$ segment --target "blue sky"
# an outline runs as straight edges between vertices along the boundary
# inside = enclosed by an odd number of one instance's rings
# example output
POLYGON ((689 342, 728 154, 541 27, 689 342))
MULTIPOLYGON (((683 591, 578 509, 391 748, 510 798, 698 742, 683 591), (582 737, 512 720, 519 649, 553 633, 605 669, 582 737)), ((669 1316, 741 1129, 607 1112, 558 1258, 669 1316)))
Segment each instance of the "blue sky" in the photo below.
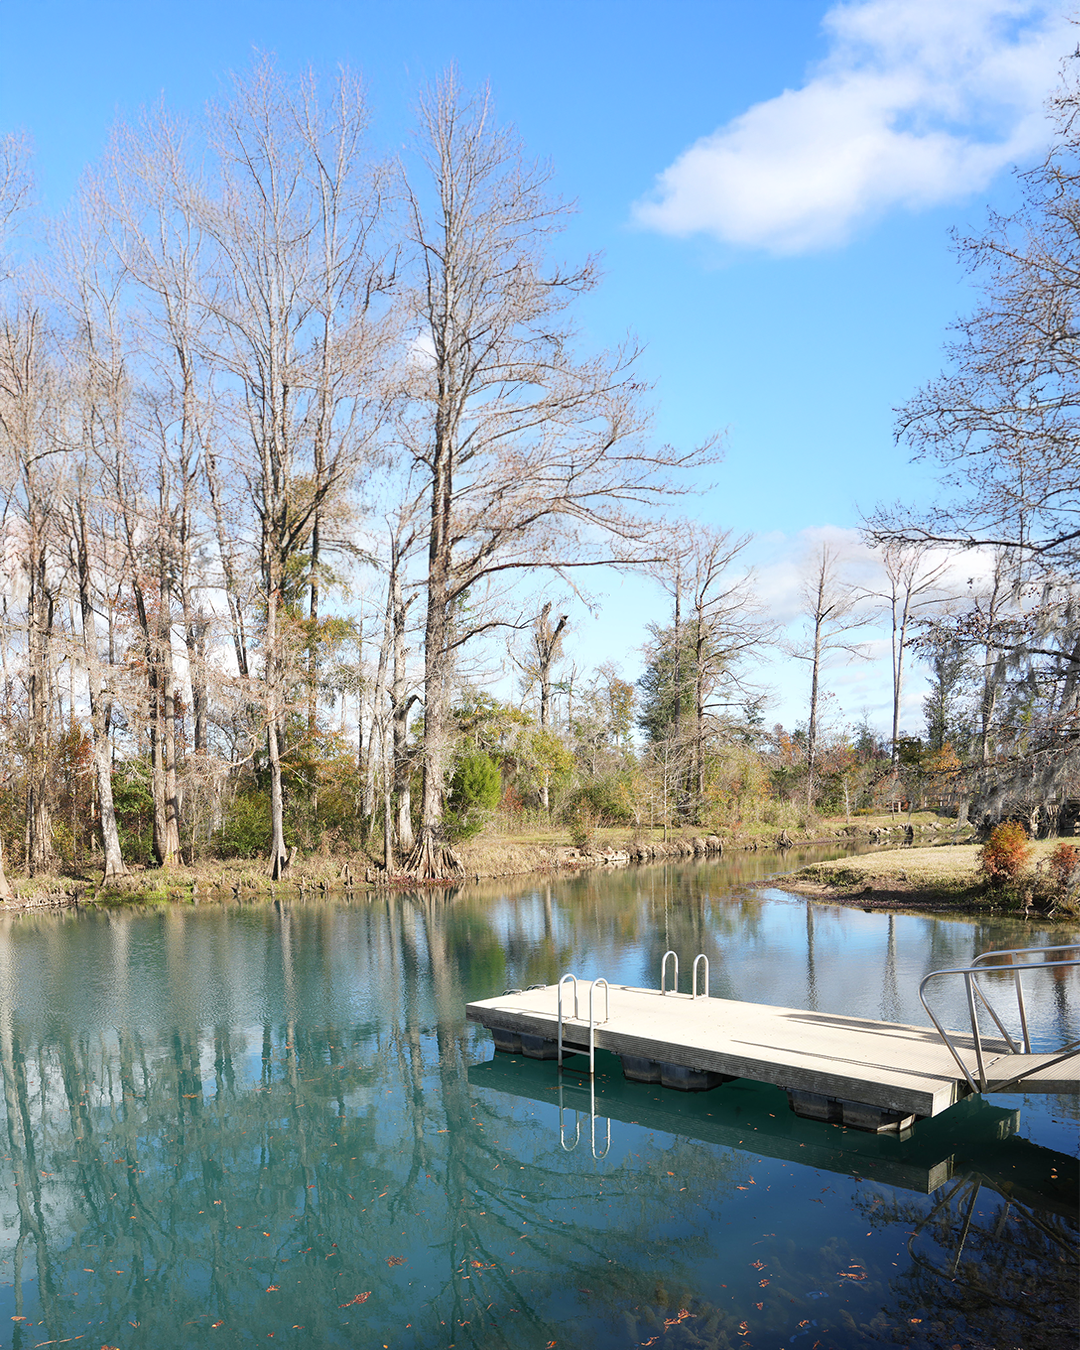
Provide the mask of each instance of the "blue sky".
MULTIPOLYGON (((601 251, 607 279, 580 311, 585 344, 612 345, 631 329, 646 343, 643 368, 656 385, 657 437, 684 446, 726 429, 726 461, 683 504, 690 515, 759 536, 752 550, 766 595, 781 617, 794 618, 798 559, 821 536, 840 541, 864 579, 874 572, 855 540, 861 512, 882 499, 927 499, 934 483, 892 440, 893 410, 940 368, 947 325, 971 303, 972 294, 949 249, 949 229, 979 228, 988 203, 1007 208, 1015 194, 1009 166, 1034 162, 1050 139, 1042 107, 1075 36, 1060 6, 1033 0, 678 0, 590 0, 312 3, 94 0, 0 0, 0 132, 24 127, 35 143, 40 196, 47 210, 64 206, 84 165, 100 154, 111 121, 163 96, 173 107, 196 109, 259 49, 274 52, 285 70, 349 63, 368 80, 376 144, 391 152, 407 138, 413 91, 454 61, 468 85, 490 81, 501 117, 515 123, 530 151, 553 162, 556 188, 579 206, 561 247, 571 256, 601 251)), ((596 579, 603 615, 578 619, 581 660, 613 658, 637 674, 641 615, 662 616, 659 599, 642 580, 596 579)), ((838 716, 856 719, 865 707, 883 729, 888 686, 879 662, 837 672, 838 716)), ((793 724, 802 714, 801 673, 778 662, 772 716, 793 724)), ((918 730, 918 682, 908 696, 908 728, 918 730)))

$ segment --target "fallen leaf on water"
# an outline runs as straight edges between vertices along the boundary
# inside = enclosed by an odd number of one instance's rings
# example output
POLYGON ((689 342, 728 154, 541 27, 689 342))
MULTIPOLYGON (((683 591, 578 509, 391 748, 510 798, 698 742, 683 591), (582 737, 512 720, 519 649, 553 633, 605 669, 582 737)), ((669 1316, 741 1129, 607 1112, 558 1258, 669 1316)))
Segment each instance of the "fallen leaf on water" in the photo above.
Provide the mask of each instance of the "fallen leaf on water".
POLYGON ((370 1296, 371 1291, 366 1291, 357 1295, 345 1303, 338 1306, 344 1308, 364 1303, 370 1296))
POLYGON ((280 1287, 275 1285, 267 1286, 267 1292, 278 1291, 280 1287))
POLYGON ((386 1259, 389 1267, 397 1266, 405 1263, 406 1258, 402 1256, 391 1256, 386 1259))
POLYGON ((212 1329, 215 1329, 223 1325, 223 1319, 211 1324, 212 1329))

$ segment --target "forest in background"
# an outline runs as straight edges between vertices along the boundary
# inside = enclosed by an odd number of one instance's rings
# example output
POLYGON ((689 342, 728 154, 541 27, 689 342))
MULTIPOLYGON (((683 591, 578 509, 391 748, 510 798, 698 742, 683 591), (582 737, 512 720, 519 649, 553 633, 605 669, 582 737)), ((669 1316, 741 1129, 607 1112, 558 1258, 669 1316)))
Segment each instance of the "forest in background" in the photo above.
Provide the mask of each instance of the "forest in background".
POLYGON ((551 176, 495 118, 488 92, 463 90, 452 72, 419 96, 412 153, 392 162, 373 154, 362 88, 352 76, 290 78, 264 60, 232 81, 230 97, 189 122, 162 106, 118 128, 65 217, 43 223, 33 210, 32 157, 16 136, 0 141, 0 548, 0 840, 8 867, 33 876, 93 866, 110 878, 134 866, 258 856, 279 879, 299 854, 365 853, 396 876, 445 877, 460 868, 453 844, 481 830, 555 829, 584 844, 598 826, 709 831, 731 838, 924 802, 980 824, 1016 816, 1035 834, 1070 827, 1076 798, 1080 656, 1077 394, 1080 180, 1074 75, 1053 101, 1054 139, 1044 164, 1019 178, 1022 206, 956 246, 982 287, 979 307, 956 325, 943 372, 898 413, 900 440, 940 467, 945 491, 930 513, 884 507, 864 523, 887 582, 877 595, 853 586, 827 543, 805 561, 802 636, 784 634, 756 595, 745 535, 675 515, 679 501, 720 458, 720 440, 684 449, 656 444, 633 343, 613 352, 582 352, 573 304, 599 281, 596 260, 568 264, 556 250, 570 208, 551 194, 551 176), (641 631, 646 673, 632 684, 610 663, 583 670, 569 656, 582 570, 602 566, 648 575, 669 600, 666 620, 641 631), (830 670, 866 656, 865 625, 884 613, 891 633, 892 728, 836 727, 828 712, 830 670), (794 729, 770 723, 762 665, 778 647, 805 672, 807 719, 794 729), (920 736, 901 734, 902 694, 914 662, 930 681, 920 736))

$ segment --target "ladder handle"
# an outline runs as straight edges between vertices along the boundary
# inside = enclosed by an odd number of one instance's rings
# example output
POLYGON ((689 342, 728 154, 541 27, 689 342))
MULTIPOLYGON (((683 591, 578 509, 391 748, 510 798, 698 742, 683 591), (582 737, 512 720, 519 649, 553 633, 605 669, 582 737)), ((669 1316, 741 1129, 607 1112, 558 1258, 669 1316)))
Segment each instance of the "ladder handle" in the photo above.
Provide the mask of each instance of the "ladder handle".
POLYGON ((560 1080, 558 1091, 559 1130, 560 1134, 560 1144, 564 1151, 570 1152, 574 1150, 580 1141, 580 1135, 581 1123, 580 1114, 575 1108, 575 1135, 573 1144, 567 1145, 565 1138, 563 1088, 560 1080))
POLYGON ((574 1019, 578 1019, 578 981, 576 976, 570 972, 562 976, 558 984, 557 1005, 558 1015, 557 1064, 561 1068, 563 1060, 563 1000, 562 993, 564 984, 568 981, 572 981, 574 988, 574 1019))
POLYGON ((595 1031, 596 1023, 594 1015, 593 1002, 594 993, 597 985, 601 983, 604 987, 605 999, 605 1015, 603 1021, 607 1021, 609 1017, 609 987, 608 982, 605 978, 601 977, 592 981, 589 994, 589 1034, 590 1078, 594 1073, 595 1049, 595 1031))
POLYGON ((677 954, 674 950, 670 950, 664 953, 661 964, 661 985, 660 990, 661 994, 666 994, 666 977, 667 963, 669 956, 674 960, 674 979, 672 992, 678 992, 679 963, 677 954))
POLYGON ((698 996, 697 986, 698 970, 698 966, 699 962, 704 962, 704 997, 709 998, 709 973, 710 969, 708 957, 704 953, 700 953, 694 960, 692 972, 692 996, 696 1000, 698 996))

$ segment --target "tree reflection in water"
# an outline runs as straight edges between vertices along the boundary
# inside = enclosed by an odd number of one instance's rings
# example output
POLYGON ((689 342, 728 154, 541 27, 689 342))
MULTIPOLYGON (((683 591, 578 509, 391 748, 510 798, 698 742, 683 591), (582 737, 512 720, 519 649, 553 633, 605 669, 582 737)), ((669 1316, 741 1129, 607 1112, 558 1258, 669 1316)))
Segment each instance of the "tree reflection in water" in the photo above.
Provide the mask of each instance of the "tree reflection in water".
MULTIPOLYGON (((793 1345, 855 1345, 905 1332, 907 1345, 945 1345, 991 1326, 1031 1347, 1031 1285, 1061 1319, 1070 1312, 1065 1261, 1048 1234, 1075 1235, 1073 1221, 1014 1204, 996 1230, 971 1223, 957 1277, 944 1277, 906 1233, 945 1253, 962 1195, 915 1197, 757 1153, 620 1121, 608 1157, 559 1148, 556 1091, 547 1103, 469 1084, 468 1067, 492 1055, 486 1034, 463 1022, 464 1003, 514 985, 554 981, 567 968, 646 980, 666 947, 711 953, 714 992, 746 997, 747 963, 807 934, 801 901, 780 931, 769 898, 729 892, 730 876, 712 864, 530 885, 299 904, 202 906, 198 909, 0 919, 0 1043, 6 1142, 2 1296, 17 1348, 85 1335, 87 1344, 162 1347, 274 1340, 296 1345, 476 1346, 793 1345), (887 1242, 863 1242, 868 1227, 887 1242)), ((875 949, 892 971, 881 996, 896 1004, 903 919, 881 921, 875 949)), ((819 982, 824 942, 837 920, 826 910, 812 922, 819 982)), ((930 950, 964 945, 958 935, 927 932, 919 941, 930 950)), ((1075 994, 1056 992, 1055 1017, 1074 1016, 1075 994)), ((783 977, 791 986, 807 977, 807 950, 783 977)))

